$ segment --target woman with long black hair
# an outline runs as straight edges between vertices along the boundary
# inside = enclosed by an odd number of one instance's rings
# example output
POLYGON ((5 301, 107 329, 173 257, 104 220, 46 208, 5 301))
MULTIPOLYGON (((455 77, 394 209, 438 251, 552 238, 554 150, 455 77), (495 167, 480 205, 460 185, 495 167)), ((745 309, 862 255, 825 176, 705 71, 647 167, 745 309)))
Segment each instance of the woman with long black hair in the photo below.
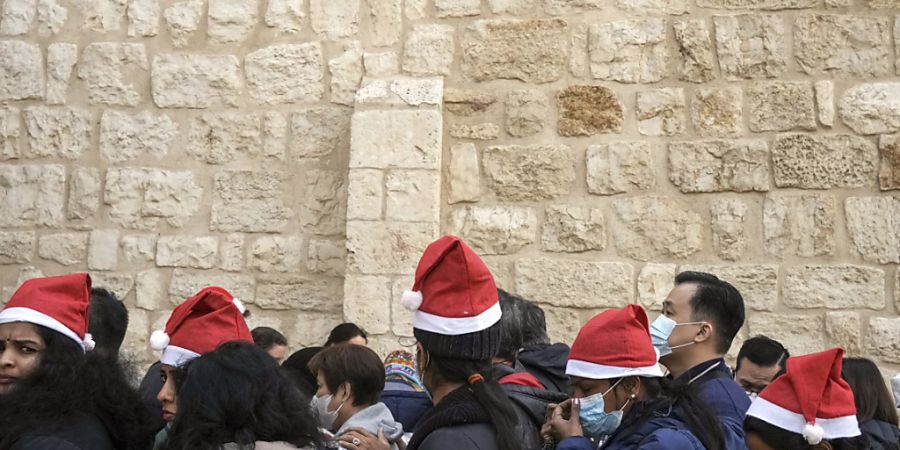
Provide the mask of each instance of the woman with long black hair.
POLYGON ((900 431, 897 412, 893 399, 876 364, 871 359, 861 358, 844 358, 841 376, 849 385, 853 392, 857 413, 857 417, 862 434, 870 440, 876 448, 886 450, 900 450, 900 431))
POLYGON ((154 430, 148 429, 149 410, 134 406, 141 404, 139 394, 129 386, 123 364, 105 356, 92 354, 93 341, 87 331, 91 279, 86 273, 34 279, 24 282, 0 313, 0 431, 0 449, 33 450, 102 450, 113 449, 144 450, 151 444, 154 430))

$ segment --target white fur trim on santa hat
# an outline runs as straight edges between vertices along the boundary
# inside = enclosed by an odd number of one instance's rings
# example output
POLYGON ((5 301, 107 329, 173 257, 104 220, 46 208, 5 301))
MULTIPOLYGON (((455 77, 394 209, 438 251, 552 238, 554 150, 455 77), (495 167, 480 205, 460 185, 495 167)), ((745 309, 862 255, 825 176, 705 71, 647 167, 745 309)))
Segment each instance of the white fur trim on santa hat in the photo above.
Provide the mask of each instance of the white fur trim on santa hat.
POLYGON ((415 312, 413 319, 413 327, 419 329, 444 335, 455 336, 484 330, 497 323, 500 319, 502 315, 501 309, 499 303, 494 303, 492 306, 480 314, 472 317, 448 318, 430 314, 419 310, 415 312))
POLYGON ((567 362, 566 374, 570 376, 575 376, 592 379, 608 379, 632 376, 662 377, 663 373, 658 364, 642 367, 629 368, 598 364, 586 361, 571 359, 567 362))
POLYGON ((404 291, 401 297, 401 304, 408 310, 414 312, 418 310, 421 305, 423 301, 423 294, 419 291, 404 291))
MULTIPOLYGON (((817 435, 818 431, 812 430, 807 431, 810 425, 803 416, 773 403, 759 396, 752 402, 747 414, 783 429, 803 436, 808 439, 817 435)), ((837 439, 853 437, 861 435, 856 415, 828 419, 816 418, 814 427, 822 430, 819 439, 837 439)))
POLYGON ((246 314, 247 309, 243 303, 242 301, 237 298, 232 298, 232 302, 237 308, 241 314, 242 315, 246 314))
POLYGON ((192 360, 200 356, 200 354, 177 346, 169 345, 163 351, 160 357, 160 363, 175 367, 180 367, 192 360))
POLYGON ((91 351, 95 348, 96 344, 96 343, 93 339, 91 333, 87 333, 86 332, 85 337, 82 341, 83 344, 86 351, 91 351))
POLYGON ((168 345, 170 340, 169 336, 162 330, 155 330, 151 335, 149 343, 152 349, 157 351, 161 351, 165 349, 168 345))
POLYGON ((11 307, 0 311, 0 324, 4 323, 19 322, 26 322, 46 327, 62 334, 78 343, 83 351, 88 351, 85 341, 73 331, 54 318, 31 308, 19 307, 11 307))
POLYGON ((817 445, 823 440, 824 430, 820 425, 807 423, 804 428, 802 434, 806 441, 811 445, 817 445))

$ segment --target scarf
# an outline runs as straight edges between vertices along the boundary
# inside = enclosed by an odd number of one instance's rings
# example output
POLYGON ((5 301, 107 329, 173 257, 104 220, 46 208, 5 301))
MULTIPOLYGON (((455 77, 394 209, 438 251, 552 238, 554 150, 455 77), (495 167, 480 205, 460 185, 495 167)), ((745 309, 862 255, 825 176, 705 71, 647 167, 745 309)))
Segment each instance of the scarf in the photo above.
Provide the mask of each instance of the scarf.
POLYGON ((460 425, 476 423, 490 423, 490 416, 481 406, 470 387, 466 385, 455 390, 449 394, 422 416, 415 428, 413 436, 407 446, 407 450, 416 450, 427 437, 434 431, 438 429, 460 425))

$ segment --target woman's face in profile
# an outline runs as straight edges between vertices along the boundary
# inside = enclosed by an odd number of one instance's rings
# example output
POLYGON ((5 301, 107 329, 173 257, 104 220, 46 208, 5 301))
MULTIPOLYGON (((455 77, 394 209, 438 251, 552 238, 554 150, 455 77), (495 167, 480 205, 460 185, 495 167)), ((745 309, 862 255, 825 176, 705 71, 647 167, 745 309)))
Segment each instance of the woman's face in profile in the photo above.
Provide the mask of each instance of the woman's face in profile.
POLYGON ((25 379, 37 370, 42 352, 47 347, 35 326, 26 322, 13 322, 11 323, 0 324, 0 395, 5 394, 12 390, 20 381, 25 379))

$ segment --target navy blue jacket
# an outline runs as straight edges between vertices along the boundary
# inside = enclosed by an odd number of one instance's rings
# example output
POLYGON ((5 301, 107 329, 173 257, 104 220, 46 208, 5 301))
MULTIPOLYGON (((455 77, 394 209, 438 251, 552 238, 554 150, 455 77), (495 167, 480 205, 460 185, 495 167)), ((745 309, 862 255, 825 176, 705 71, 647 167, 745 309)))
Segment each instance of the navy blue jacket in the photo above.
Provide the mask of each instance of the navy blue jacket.
POLYGON ((858 424, 862 433, 869 441, 873 449, 880 450, 896 450, 900 449, 900 430, 896 425, 876 420, 869 420, 858 424))
POLYGON ((750 406, 751 401, 745 392, 733 379, 733 374, 723 359, 719 358, 705 362, 691 369, 677 380, 687 382, 699 376, 691 383, 693 390, 701 400, 705 401, 713 412, 720 418, 725 441, 725 448, 729 450, 747 450, 743 425, 746 413, 750 406), (716 365, 707 374, 701 375, 705 371, 716 365))
MULTIPOLYGON (((611 435, 601 448, 605 450, 706 450, 702 444, 686 427, 678 412, 678 407, 656 412, 649 420, 637 423, 633 423, 640 415, 641 403, 630 411, 617 431, 611 435)), ((557 450, 594 450, 597 446, 586 437, 572 437, 562 441, 557 445, 557 450)))
POLYGON ((425 392, 418 392, 411 390, 401 390, 391 387, 398 383, 387 382, 385 389, 382 393, 380 401, 386 405, 391 412, 395 420, 402 424, 404 432, 411 432, 415 427, 419 419, 426 411, 432 407, 432 401, 425 392))

